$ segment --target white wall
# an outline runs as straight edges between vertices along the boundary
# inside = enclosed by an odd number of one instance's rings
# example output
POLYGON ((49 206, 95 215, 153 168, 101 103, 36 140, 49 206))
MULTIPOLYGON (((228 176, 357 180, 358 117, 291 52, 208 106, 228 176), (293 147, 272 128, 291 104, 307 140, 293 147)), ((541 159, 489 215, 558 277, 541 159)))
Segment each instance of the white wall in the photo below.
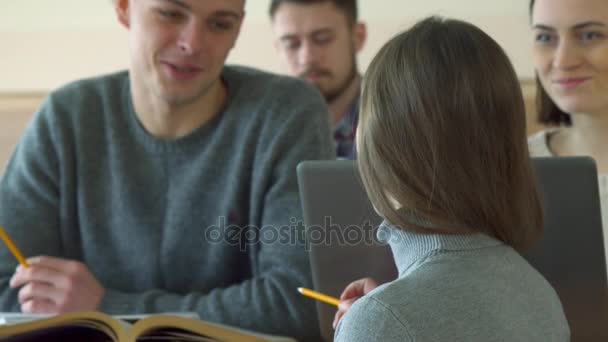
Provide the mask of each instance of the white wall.
MULTIPOLYGON (((125 68, 127 64, 128 53, 125 32, 115 19, 110 0, 0 0, 0 91, 46 91, 71 80, 125 68)), ((381 45, 394 34, 410 25, 418 19, 429 14, 439 14, 468 20, 478 25, 496 39, 505 49, 510 56, 521 78, 530 78, 532 74, 530 51, 532 39, 528 27, 527 0, 359 0, 361 19, 368 24, 369 36, 367 44, 359 59, 363 71, 381 45)), ((237 46, 229 58, 230 63, 250 65, 281 73, 283 68, 272 46, 272 33, 267 15, 268 0, 248 0, 246 9, 247 15, 237 46)))

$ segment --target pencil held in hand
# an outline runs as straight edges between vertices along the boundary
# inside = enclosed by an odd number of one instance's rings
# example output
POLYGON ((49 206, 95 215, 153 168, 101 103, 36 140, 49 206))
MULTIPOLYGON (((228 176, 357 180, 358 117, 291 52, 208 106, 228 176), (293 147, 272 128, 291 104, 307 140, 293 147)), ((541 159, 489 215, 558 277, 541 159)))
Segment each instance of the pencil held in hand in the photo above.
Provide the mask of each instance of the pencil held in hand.
POLYGON ((300 287, 298 290, 302 295, 310 297, 329 304, 336 306, 340 303, 340 299, 326 295, 316 291, 305 288, 300 287))
POLYGON ((12 253, 22 266, 26 267, 30 267, 21 253, 12 241, 5 232, 3 228, 1 226, 0 229, 0 237, 12 253))

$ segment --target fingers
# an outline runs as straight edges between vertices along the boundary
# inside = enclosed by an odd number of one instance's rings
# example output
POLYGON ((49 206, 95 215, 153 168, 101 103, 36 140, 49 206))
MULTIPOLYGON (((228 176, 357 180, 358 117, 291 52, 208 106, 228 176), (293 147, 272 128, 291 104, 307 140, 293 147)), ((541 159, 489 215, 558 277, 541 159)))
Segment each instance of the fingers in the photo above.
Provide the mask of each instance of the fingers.
POLYGON ((10 281, 10 287, 15 288, 20 287, 30 282, 48 283, 59 287, 66 282, 65 277, 62 272, 58 271, 57 270, 36 264, 32 264, 27 268, 20 266, 10 281))
POLYGON ((354 302, 361 298, 363 296, 356 296, 358 297, 353 297, 345 300, 341 300, 338 306, 338 308, 339 310, 344 312, 348 311, 354 302))
POLYGON ((378 285, 376 281, 374 279, 370 278, 365 278, 363 279, 364 287, 364 293, 366 294, 378 287, 378 285))
POLYGON ((340 302, 338 306, 338 310, 334 316, 334 320, 332 324, 333 328, 336 329, 337 325, 344 314, 349 310, 353 303, 365 295, 370 292, 378 286, 375 280, 371 278, 364 278, 355 281, 351 283, 345 288, 340 297, 340 302))
POLYGON ((18 293, 18 299, 21 306, 21 311, 25 313, 58 313, 67 301, 70 292, 64 290, 56 286, 57 283, 65 283, 63 275, 52 269, 36 266, 31 266, 15 274, 11 280, 11 287, 22 287, 18 293))
POLYGON ((74 284, 79 282, 80 278, 89 273, 88 268, 80 262, 45 256, 39 256, 27 260, 30 265, 29 267, 18 266, 16 272, 11 279, 10 284, 12 288, 20 287, 31 281, 38 282, 43 282, 50 283, 59 288, 70 289, 74 284))
POLYGON ((56 313, 58 312, 54 303, 50 301, 43 299, 32 299, 34 300, 27 301, 21 305, 21 311, 24 313, 33 313, 37 314, 50 313, 56 313))
MULTIPOLYGON (((67 273, 72 273, 77 272, 80 266, 80 262, 47 256, 38 256, 27 259, 27 261, 31 266, 36 265, 48 268, 67 273)), ((23 267, 24 266, 19 266, 18 269, 23 267)))
POLYGON ((340 301, 339 305, 338 306, 338 310, 335 315, 334 320, 332 325, 335 330, 340 320, 345 313, 349 310, 352 305, 356 301, 362 297, 355 297, 346 300, 340 301))
POLYGON ((77 261, 60 259, 45 256, 28 259, 29 267, 19 266, 10 281, 10 287, 15 288, 21 287, 18 296, 22 311, 34 313, 59 313, 71 311, 96 310, 105 292, 103 287, 83 263, 77 261))
POLYGON ((27 302, 35 299, 39 299, 55 303, 55 298, 61 296, 61 292, 51 284, 47 283, 35 282, 30 282, 24 286, 19 291, 18 295, 19 303, 23 305, 27 302))
POLYGON ((375 280, 371 278, 364 278, 355 281, 349 284, 342 293, 340 297, 340 301, 356 297, 360 297, 368 293, 374 289, 378 286, 375 280))
POLYGON ((339 310, 336 313, 333 321, 332 326, 334 330, 336 329, 338 324, 344 313, 343 311, 339 310))

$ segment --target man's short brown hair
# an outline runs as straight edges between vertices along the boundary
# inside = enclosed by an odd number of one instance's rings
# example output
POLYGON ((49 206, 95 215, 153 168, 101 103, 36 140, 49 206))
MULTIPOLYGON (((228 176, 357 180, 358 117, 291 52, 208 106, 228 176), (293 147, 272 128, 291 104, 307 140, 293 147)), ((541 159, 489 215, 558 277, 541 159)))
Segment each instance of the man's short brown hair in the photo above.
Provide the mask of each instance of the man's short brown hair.
POLYGON ((276 12, 281 5, 285 3, 293 3, 303 5, 315 4, 319 3, 330 2, 332 3, 345 14, 350 23, 354 25, 358 20, 358 9, 356 0, 271 0, 269 11, 270 18, 274 18, 276 12))

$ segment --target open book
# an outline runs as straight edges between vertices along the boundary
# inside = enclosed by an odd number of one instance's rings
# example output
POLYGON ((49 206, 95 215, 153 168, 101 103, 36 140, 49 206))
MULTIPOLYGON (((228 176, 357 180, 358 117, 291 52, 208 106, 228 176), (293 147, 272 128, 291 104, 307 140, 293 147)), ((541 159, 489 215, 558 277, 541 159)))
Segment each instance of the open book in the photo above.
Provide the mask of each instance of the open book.
POLYGON ((0 326, 0 340, 10 342, 49 341, 77 341, 104 342, 108 341, 117 342, 154 341, 191 341, 210 342, 214 341, 273 342, 295 342, 295 340, 287 337, 281 337, 261 334, 227 326, 179 316, 161 314, 148 316, 132 324, 103 313, 90 311, 69 313, 25 322, 0 326))

